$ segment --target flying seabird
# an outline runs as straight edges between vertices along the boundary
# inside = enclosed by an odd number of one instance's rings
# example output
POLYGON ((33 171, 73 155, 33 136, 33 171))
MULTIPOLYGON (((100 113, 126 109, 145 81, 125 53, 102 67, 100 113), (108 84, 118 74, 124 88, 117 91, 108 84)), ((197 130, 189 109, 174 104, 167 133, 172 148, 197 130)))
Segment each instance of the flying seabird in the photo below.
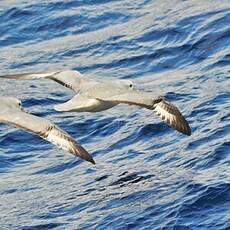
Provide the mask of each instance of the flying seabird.
POLYGON ((59 83, 62 85, 75 91, 76 95, 67 102, 54 106, 54 110, 68 112, 68 111, 83 112, 97 112, 109 109, 121 103, 143 107, 152 110, 164 121, 170 126, 180 132, 187 135, 191 135, 191 130, 188 123, 177 107, 168 101, 162 96, 156 96, 152 93, 135 90, 133 82, 129 80, 120 80, 96 79, 88 78, 77 71, 70 70, 66 71, 61 71, 46 73, 24 73, 0 76, 0 79, 20 79, 24 80, 28 79, 47 78, 59 83))

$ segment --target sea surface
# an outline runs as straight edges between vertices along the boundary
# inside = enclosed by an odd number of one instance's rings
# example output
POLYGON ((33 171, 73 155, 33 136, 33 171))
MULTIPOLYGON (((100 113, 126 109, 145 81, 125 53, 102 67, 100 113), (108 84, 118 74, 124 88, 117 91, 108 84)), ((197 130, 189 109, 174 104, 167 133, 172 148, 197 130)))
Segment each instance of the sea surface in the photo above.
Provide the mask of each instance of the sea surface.
POLYGON ((72 91, 50 80, 12 81, 0 81, 0 96, 14 96, 21 99, 26 110, 51 120, 68 132, 90 152, 96 161, 96 167, 63 151, 34 135, 4 124, 0 124, 0 229, 20 230, 41 229, 87 229, 188 230, 225 230, 230 229, 230 0, 225 0, 121 0, 62 0, 5 0, 0 2, 0 75, 24 72, 42 72, 71 69, 77 70, 86 75, 100 76, 109 79, 132 79, 136 88, 165 96, 179 107, 192 128, 192 135, 188 137, 170 128, 154 115, 152 111, 134 106, 120 105, 109 110, 98 113, 58 113, 53 108, 54 104, 65 102, 74 95, 72 91))

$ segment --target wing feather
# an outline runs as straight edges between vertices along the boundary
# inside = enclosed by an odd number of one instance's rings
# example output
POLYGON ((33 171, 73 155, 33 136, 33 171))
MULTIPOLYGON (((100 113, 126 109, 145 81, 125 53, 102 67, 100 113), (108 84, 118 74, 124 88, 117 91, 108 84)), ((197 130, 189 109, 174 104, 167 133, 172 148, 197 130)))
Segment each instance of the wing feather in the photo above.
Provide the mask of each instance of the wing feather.
POLYGON ((154 97, 152 93, 141 92, 139 91, 134 90, 127 93, 114 96, 110 97, 100 97, 96 98, 104 101, 107 101, 119 103, 123 103, 133 105, 137 105, 152 110, 164 121, 171 127, 182 133, 187 135, 191 135, 191 130, 188 123, 181 113, 177 107, 169 102, 163 97, 159 96, 160 97, 154 97))
POLYGON ((37 135, 49 142, 55 145, 59 148, 69 152, 70 153, 94 164, 95 164, 94 160, 86 150, 79 144, 67 133, 51 122, 47 119, 32 115, 19 110, 20 109, 9 109, 8 111, 1 115, 0 122, 13 124, 16 127, 24 129, 37 135))
POLYGON ((163 120, 170 126, 180 132, 187 135, 191 135, 191 130, 188 123, 179 110, 176 106, 163 99, 163 100, 159 102, 154 104, 154 108, 153 111, 163 120))
POLYGON ((17 74, 5 75, 0 76, 0 79, 6 79, 25 80, 36 79, 45 78, 50 79, 62 85, 75 91, 75 92, 79 92, 80 88, 80 84, 82 80, 83 75, 81 74, 77 71, 67 70, 69 71, 60 71, 44 73, 21 73, 17 74))

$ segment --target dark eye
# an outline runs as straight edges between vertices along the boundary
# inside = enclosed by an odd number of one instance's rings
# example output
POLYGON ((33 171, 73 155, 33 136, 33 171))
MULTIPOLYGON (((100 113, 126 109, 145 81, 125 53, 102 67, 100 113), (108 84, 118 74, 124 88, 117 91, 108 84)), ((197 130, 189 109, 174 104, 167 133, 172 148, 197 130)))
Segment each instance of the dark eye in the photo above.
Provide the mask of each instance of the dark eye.
POLYGON ((132 88, 133 86, 133 84, 130 84, 129 87, 132 88))

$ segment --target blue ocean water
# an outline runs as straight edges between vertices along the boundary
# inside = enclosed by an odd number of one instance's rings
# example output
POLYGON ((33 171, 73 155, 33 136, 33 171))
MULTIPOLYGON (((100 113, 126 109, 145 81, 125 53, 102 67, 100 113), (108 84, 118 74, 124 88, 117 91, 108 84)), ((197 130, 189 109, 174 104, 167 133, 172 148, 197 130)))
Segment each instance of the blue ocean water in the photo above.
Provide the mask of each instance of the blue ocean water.
POLYGON ((226 0, 219 1, 145 0, 134 1, 122 0, 90 0, 44 1, 9 0, 0 2, 0 64, 1 74, 32 71, 39 72, 68 69, 75 69, 85 74, 102 76, 106 78, 132 79, 138 88, 164 95, 179 107, 191 125, 193 134, 189 138, 169 128, 150 111, 133 106, 121 105, 100 113, 59 113, 53 110, 53 105, 65 101, 73 96, 73 92, 50 80, 18 81, 0 81, 0 95, 15 96, 22 100, 25 108, 35 114, 50 119, 68 132, 92 154, 97 164, 94 166, 60 150, 36 136, 10 126, 0 124, 0 229, 160 229, 173 229, 178 230, 197 229, 222 230, 230 228, 230 81, 230 2, 226 0))

